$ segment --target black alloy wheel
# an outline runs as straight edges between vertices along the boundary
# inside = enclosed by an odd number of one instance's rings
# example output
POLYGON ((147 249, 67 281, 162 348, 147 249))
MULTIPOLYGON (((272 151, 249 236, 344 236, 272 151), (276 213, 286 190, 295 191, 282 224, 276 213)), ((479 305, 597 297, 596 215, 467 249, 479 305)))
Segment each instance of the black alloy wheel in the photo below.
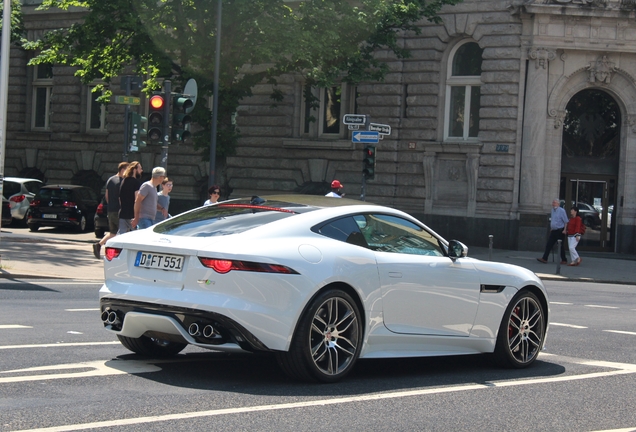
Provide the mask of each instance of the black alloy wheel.
POLYGON ((360 314, 356 302, 344 291, 335 289, 324 292, 314 299, 300 320, 288 352, 282 352, 277 355, 279 364, 285 373, 293 378, 308 381, 317 381, 329 383, 337 382, 350 372, 359 356, 362 343, 363 327, 360 314))
POLYGON ((495 358, 501 366, 512 368, 524 368, 532 364, 536 359, 543 345, 545 335, 546 319, 543 307, 537 296, 529 291, 524 290, 516 294, 506 310, 499 329, 495 351, 495 358))

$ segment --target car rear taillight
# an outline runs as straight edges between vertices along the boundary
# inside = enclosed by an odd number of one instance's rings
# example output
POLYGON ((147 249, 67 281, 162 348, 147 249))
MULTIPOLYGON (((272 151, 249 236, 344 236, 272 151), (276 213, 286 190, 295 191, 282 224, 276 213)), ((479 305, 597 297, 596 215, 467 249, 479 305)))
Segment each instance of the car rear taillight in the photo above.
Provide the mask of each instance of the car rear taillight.
POLYGON ((14 196, 10 197, 9 201, 17 203, 19 203, 25 200, 26 198, 27 197, 23 194, 24 195, 14 196))
POLYGON ((212 269, 218 273, 225 274, 232 270, 270 273, 299 274, 296 271, 288 267, 281 265, 233 260, 227 260, 199 257, 200 262, 206 267, 212 269))
POLYGON ((41 203, 41 201, 39 200, 34 200, 30 203, 30 207, 38 207, 41 203))
POLYGON ((76 207, 76 203, 71 201, 64 201, 62 205, 64 206, 62 207, 72 208, 76 207))
POLYGON ((96 213, 99 215, 103 215, 104 213, 104 205, 101 203, 100 203, 97 208, 96 213))
POLYGON ((105 256, 108 261, 112 261, 113 259, 118 257, 121 253, 122 252, 122 248, 105 247, 105 256))

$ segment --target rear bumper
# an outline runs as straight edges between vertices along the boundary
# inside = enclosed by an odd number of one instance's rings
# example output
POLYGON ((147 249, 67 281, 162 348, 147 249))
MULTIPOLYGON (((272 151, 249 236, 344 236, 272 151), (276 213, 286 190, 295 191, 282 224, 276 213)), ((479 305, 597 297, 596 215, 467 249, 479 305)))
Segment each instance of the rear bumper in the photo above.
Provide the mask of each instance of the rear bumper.
POLYGON ((105 329, 119 335, 133 338, 137 338, 145 335, 169 335, 168 339, 177 340, 204 348, 222 351, 239 352, 271 351, 257 337, 235 321, 223 315, 213 312, 194 309, 103 297, 99 300, 105 329), (116 320, 111 319, 107 321, 104 317, 110 312, 114 312, 118 315, 116 320), (202 330, 212 328, 207 333, 202 330), (198 330, 193 332, 194 324, 198 330))

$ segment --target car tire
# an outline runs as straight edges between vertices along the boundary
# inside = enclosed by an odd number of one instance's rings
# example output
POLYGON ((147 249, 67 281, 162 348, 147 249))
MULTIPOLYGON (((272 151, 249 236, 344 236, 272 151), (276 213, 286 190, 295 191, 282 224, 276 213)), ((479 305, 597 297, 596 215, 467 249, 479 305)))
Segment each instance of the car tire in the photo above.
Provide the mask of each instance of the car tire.
POLYGON ((524 290, 515 295, 506 310, 499 329, 495 350, 495 358, 499 365, 508 368, 525 368, 534 362, 542 348, 546 331, 546 318, 543 306, 537 296, 530 291, 524 290))
POLYGON ((86 217, 82 215, 79 222, 77 226, 77 231, 80 232, 85 232, 87 227, 87 222, 86 217))
POLYGON ((336 382, 344 377, 351 371, 359 356, 362 344, 363 326, 358 306, 351 296, 342 290, 334 289, 325 292, 319 295, 312 301, 299 321, 289 351, 277 353, 277 359, 280 366, 285 373, 292 378, 307 381, 318 381, 328 383, 336 382))
POLYGON ((29 224, 28 226, 30 231, 33 232, 35 232, 39 230, 40 226, 36 224, 29 224))
POLYGON ((134 338, 118 335, 117 336, 122 345, 129 350, 137 354, 149 357, 160 358, 175 356, 185 348, 187 344, 169 341, 167 340, 142 336, 138 338, 134 338))

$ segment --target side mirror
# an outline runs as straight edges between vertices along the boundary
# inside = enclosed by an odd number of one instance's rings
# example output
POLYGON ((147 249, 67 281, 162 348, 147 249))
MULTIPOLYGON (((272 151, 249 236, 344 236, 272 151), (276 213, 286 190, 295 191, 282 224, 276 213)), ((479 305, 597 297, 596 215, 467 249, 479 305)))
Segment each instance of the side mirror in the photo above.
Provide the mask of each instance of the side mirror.
POLYGON ((468 247, 462 243, 456 240, 450 240, 448 247, 448 256, 454 260, 458 258, 462 258, 467 256, 468 251, 468 247))

